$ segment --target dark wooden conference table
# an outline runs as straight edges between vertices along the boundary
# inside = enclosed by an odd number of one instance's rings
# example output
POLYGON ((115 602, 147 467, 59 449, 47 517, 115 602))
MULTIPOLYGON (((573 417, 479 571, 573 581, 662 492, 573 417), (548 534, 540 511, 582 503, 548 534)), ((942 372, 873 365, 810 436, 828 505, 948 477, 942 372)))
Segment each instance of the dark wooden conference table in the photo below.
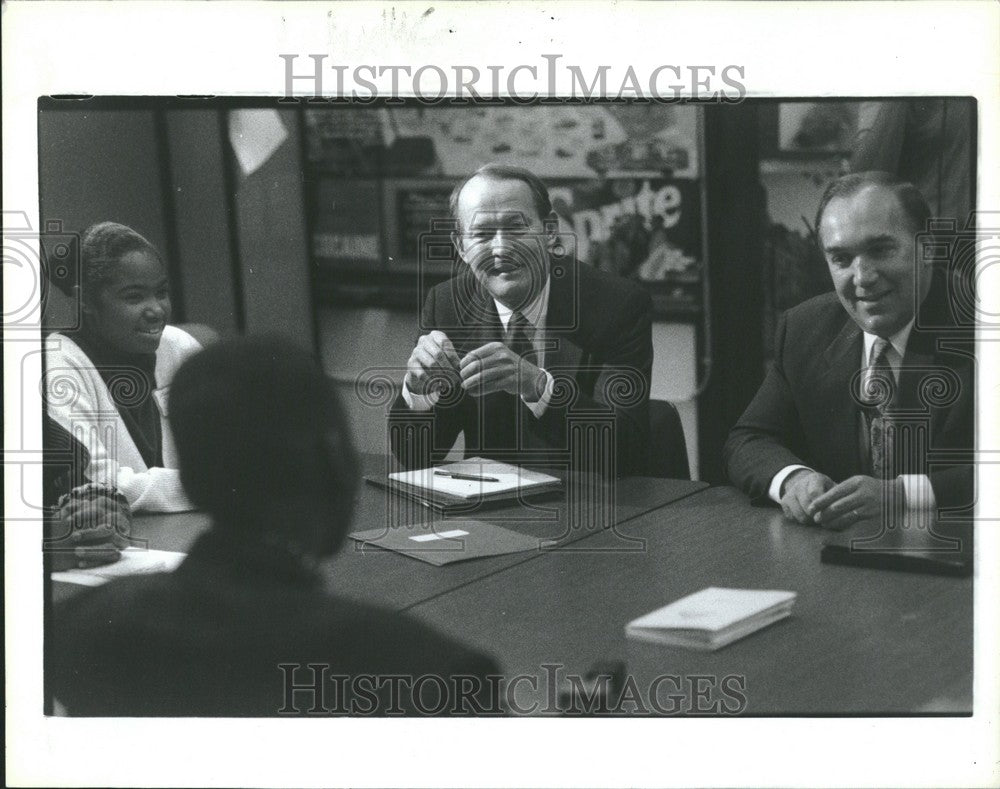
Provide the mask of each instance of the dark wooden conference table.
MULTIPOLYGON (((738 490, 686 481, 639 478, 592 486, 588 500, 568 513, 561 498, 476 512, 473 517, 548 541, 536 550, 438 566, 349 540, 330 566, 329 584, 338 594, 400 610, 496 656, 506 676, 536 677, 540 688, 566 674, 582 675, 595 664, 621 661, 648 709, 653 687, 661 710, 688 715, 737 710, 748 715, 969 714, 972 709, 973 657, 973 577, 948 577, 822 564, 819 550, 830 533, 786 521, 778 508, 753 507, 738 490), (799 594, 790 617, 714 652, 701 652, 625 639, 624 626, 632 619, 707 586, 791 590, 799 594), (719 691, 724 677, 731 692, 719 691)), ((209 524, 201 512, 135 517, 134 532, 155 548, 184 551, 209 524)), ((353 531, 428 517, 430 512, 369 484, 359 488, 353 531)), ((384 459, 365 457, 365 473, 385 471, 384 459)))

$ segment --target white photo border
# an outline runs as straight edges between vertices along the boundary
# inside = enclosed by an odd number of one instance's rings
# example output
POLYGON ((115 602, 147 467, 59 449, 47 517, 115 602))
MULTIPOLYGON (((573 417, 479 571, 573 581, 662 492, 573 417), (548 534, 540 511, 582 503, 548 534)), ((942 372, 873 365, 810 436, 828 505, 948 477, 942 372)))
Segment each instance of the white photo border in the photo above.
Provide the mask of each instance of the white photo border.
MULTIPOLYGON (((3 9, 3 208, 22 212, 38 230, 37 98, 50 94, 266 96, 285 92, 283 54, 327 54, 332 63, 356 64, 537 64, 553 52, 589 72, 601 65, 630 66, 646 75, 661 64, 741 66, 750 97, 972 95, 979 101, 978 205, 999 211, 1000 59, 996 45, 1000 6, 993 2, 845 3, 540 3, 110 2, 10 2, 3 9)), ((975 714, 969 718, 570 721, 166 720, 45 718, 42 714, 42 580, 38 533, 9 523, 5 530, 7 702, 7 775, 10 785, 564 786, 569 785, 994 785, 999 781, 998 738, 997 534, 990 528, 977 533, 975 714)), ((16 433, 26 445, 40 446, 39 401, 21 401, 20 376, 39 376, 38 337, 4 335, 6 449, 16 433)), ((981 343, 978 399, 980 447, 1000 446, 994 381, 1000 380, 1000 345, 995 340, 981 343)), ((5 518, 18 518, 20 502, 17 475, 5 473, 5 518)), ((982 508, 998 512, 998 487, 979 480, 982 508)), ((1000 285, 995 275, 983 281, 990 305, 1000 302, 1000 285)), ((18 296, 5 288, 5 317, 18 296)))

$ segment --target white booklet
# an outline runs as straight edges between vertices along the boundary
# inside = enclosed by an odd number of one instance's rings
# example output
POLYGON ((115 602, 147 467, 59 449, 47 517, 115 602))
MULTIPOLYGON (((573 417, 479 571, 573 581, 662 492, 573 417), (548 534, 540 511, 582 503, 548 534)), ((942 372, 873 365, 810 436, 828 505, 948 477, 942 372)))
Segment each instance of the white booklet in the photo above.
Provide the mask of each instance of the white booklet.
POLYGON ((626 636, 636 639, 705 650, 713 650, 730 643, 788 616, 797 594, 790 591, 737 589, 710 587, 685 597, 636 619, 626 625, 626 636))

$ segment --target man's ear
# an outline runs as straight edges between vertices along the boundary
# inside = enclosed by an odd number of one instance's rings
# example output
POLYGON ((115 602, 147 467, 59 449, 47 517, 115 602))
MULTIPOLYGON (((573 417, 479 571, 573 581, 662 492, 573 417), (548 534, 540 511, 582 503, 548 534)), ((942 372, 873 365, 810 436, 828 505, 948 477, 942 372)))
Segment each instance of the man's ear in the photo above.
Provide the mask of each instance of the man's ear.
POLYGON ((450 238, 452 243, 455 248, 460 259, 465 261, 462 238, 462 234, 458 230, 450 232, 450 238))
POLYGON ((546 240, 546 247, 551 253, 557 245, 562 246, 560 238, 560 221, 558 216, 553 210, 543 220, 544 233, 546 240))

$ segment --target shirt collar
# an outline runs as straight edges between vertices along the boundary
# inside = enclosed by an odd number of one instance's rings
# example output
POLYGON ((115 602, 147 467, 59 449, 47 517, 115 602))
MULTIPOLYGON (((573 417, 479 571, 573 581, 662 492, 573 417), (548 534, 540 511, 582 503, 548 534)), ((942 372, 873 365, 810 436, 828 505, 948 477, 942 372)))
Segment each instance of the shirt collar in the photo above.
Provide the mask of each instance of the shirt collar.
MULTIPOLYGON (((915 321, 912 318, 903 328, 888 338, 890 344, 897 355, 897 359, 901 360, 905 355, 906 346, 915 321)), ((879 339, 877 335, 864 332, 864 358, 866 366, 870 357, 872 347, 877 339, 879 339)))
MULTIPOLYGON (((522 313, 529 324, 536 329, 543 329, 546 321, 551 280, 548 276, 540 293, 522 313)), ((513 311, 494 299, 494 303, 503 328, 506 330, 513 311)))

